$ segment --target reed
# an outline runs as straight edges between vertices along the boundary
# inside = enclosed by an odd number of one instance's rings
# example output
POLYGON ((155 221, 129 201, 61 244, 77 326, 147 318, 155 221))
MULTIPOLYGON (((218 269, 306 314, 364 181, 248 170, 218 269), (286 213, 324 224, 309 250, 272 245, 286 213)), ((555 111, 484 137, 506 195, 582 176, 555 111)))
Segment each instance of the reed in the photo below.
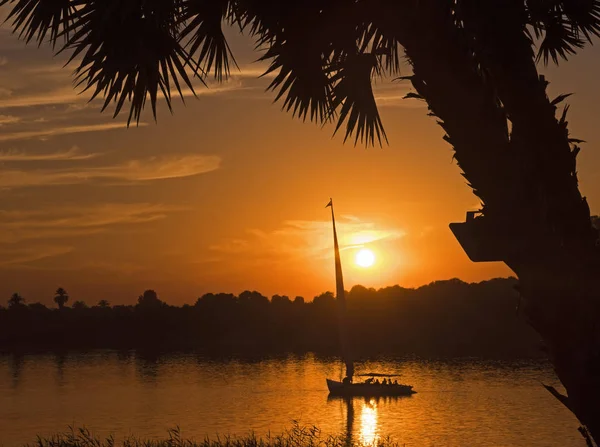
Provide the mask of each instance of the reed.
MULTIPOLYGON (((25 444, 25 447, 366 447, 363 443, 341 436, 323 435, 317 427, 312 426, 304 427, 295 422, 291 428, 278 435, 269 434, 264 437, 257 437, 253 432, 246 436, 217 436, 213 439, 207 438, 200 441, 183 437, 179 427, 167 431, 167 436, 162 439, 146 439, 130 436, 118 441, 113 435, 106 438, 100 438, 92 433, 88 428, 81 428, 69 427, 67 432, 47 437, 38 437, 35 443, 25 444)), ((378 440, 372 447, 401 447, 388 437, 378 440)))

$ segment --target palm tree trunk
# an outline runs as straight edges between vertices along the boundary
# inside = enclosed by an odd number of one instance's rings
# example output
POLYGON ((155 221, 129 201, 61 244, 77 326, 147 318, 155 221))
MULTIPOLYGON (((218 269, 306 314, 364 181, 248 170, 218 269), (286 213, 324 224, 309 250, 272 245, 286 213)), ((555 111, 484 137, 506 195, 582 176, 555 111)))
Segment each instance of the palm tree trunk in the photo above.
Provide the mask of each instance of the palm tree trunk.
MULTIPOLYGON (((474 190, 484 203, 484 218, 491 238, 504 238, 502 245, 508 246, 497 258, 511 267, 519 277, 524 313, 528 321, 543 339, 556 372, 568 393, 562 400, 587 428, 595 440, 600 440, 600 412, 596 408, 600 399, 600 307, 600 254, 596 248, 597 232, 592 228, 588 206, 578 189, 574 153, 569 142, 566 121, 555 119, 556 108, 546 96, 546 81, 538 75, 530 43, 517 21, 491 20, 481 28, 473 29, 457 30, 437 2, 422 0, 414 13, 402 25, 404 32, 397 36, 413 66, 412 83, 447 133, 446 140, 454 146, 456 159, 474 190), (485 47, 484 60, 476 60, 468 46, 469 32, 476 33, 485 47), (503 26, 502 34, 493 29, 494 22, 503 26), (495 36, 507 37, 510 43, 495 40, 495 36), (508 131, 507 118, 512 124, 512 132, 508 131)), ((513 10, 507 17, 519 17, 513 10)), ((484 8, 490 8, 491 2, 485 2, 484 8)), ((499 8, 508 6, 503 1, 499 8)))

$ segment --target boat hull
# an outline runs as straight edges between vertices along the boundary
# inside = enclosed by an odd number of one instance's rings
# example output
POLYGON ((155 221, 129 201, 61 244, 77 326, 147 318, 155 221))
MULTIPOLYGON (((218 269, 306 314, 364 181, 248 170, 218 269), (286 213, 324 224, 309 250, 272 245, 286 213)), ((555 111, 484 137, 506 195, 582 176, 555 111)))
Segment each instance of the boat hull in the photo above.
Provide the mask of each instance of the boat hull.
POLYGON ((328 388, 331 395, 344 396, 408 396, 416 393, 410 385, 405 385, 397 384, 389 385, 369 383, 345 383, 338 381, 326 379, 328 388))

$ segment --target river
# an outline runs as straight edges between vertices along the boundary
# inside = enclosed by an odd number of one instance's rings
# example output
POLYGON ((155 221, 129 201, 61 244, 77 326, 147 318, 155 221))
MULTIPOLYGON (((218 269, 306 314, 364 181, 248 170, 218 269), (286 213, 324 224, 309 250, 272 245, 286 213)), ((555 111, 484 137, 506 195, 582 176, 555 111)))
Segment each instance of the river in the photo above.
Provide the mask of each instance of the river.
POLYGON ((129 435, 150 438, 166 437, 168 429, 179 426, 183 436, 201 440, 207 436, 279 433, 292 427, 294 421, 303 426, 317 426, 323 435, 335 434, 368 444, 388 435, 401 446, 585 446, 577 430, 578 422, 539 382, 559 385, 547 363, 535 361, 499 362, 464 359, 448 361, 402 360, 388 359, 361 363, 359 369, 400 373, 400 382, 412 384, 418 393, 410 397, 391 399, 356 399, 349 401, 329 398, 324 378, 340 378, 340 361, 308 355, 255 360, 216 360, 192 354, 153 356, 106 351, 88 353, 12 355, 0 356, 0 446, 11 447, 34 441, 36 435, 49 435, 67 430, 68 426, 86 427, 99 436, 114 434, 117 440, 129 435))

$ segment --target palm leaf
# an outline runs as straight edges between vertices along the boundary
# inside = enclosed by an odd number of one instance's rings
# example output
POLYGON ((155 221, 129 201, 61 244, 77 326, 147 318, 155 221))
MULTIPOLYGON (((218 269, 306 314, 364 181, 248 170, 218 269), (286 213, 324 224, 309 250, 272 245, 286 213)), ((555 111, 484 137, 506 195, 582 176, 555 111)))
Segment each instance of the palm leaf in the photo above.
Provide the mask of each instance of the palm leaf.
POLYGON ((78 85, 93 91, 91 100, 102 94, 105 100, 102 110, 106 109, 111 102, 115 103, 114 117, 118 115, 127 100, 131 103, 128 126, 133 119, 138 123, 148 95, 156 119, 156 106, 159 88, 165 98, 168 106, 171 111, 171 82, 183 100, 183 96, 180 80, 195 94, 187 69, 197 75, 197 69, 192 63, 192 58, 180 44, 177 32, 180 21, 180 1, 142 0, 106 0, 101 1, 87 1, 74 15, 74 23, 65 31, 73 31, 65 49, 73 51, 69 62, 81 57, 76 73, 78 85))
POLYGON ((28 43, 34 39, 41 45, 44 41, 47 35, 49 35, 49 39, 54 47, 59 37, 68 26, 75 9, 71 0, 0 0, 0 7, 10 3, 14 5, 6 20, 8 21, 12 19, 12 25, 14 32, 19 32, 19 37, 23 39, 28 43))
POLYGON ((215 78, 220 82, 228 77, 230 72, 230 60, 237 64, 223 33, 222 26, 223 20, 229 16, 229 2, 225 0, 188 0, 183 3, 182 21, 185 25, 180 36, 181 40, 189 37, 189 55, 197 55, 196 59, 201 66, 196 66, 205 73, 209 73, 213 69, 215 78))
POLYGON ((377 56, 367 53, 349 56, 337 67, 332 79, 335 83, 333 91, 333 109, 341 108, 337 125, 334 134, 338 131, 342 124, 346 121, 346 132, 344 141, 355 132, 355 144, 359 141, 369 144, 374 144, 375 137, 380 144, 382 139, 387 139, 379 114, 373 92, 371 80, 374 71, 377 71, 377 56))
MULTIPOLYGON (((309 113, 311 121, 322 122, 326 121, 331 114, 332 88, 332 82, 327 72, 329 39, 315 30, 323 29, 319 25, 323 19, 321 12, 317 9, 297 8, 288 9, 271 31, 261 33, 258 44, 266 48, 266 52, 259 60, 263 61, 270 60, 270 65, 263 75, 276 74, 267 89, 277 91, 275 102, 284 97, 283 104, 284 109, 305 120, 309 113), (305 22, 314 24, 315 29, 306 27, 305 22)), ((251 26, 264 26, 255 24, 251 26)))
POLYGON ((584 41, 578 35, 578 34, 562 16, 554 16, 547 19, 542 28, 544 37, 540 45, 538 56, 538 60, 543 58, 545 65, 551 58, 556 65, 558 63, 559 58, 566 60, 571 55, 575 54, 577 50, 584 46, 584 41))
POLYGON ((600 0, 563 0, 561 4, 564 14, 568 19, 572 26, 577 32, 581 32, 589 42, 593 36, 600 36, 600 0))

